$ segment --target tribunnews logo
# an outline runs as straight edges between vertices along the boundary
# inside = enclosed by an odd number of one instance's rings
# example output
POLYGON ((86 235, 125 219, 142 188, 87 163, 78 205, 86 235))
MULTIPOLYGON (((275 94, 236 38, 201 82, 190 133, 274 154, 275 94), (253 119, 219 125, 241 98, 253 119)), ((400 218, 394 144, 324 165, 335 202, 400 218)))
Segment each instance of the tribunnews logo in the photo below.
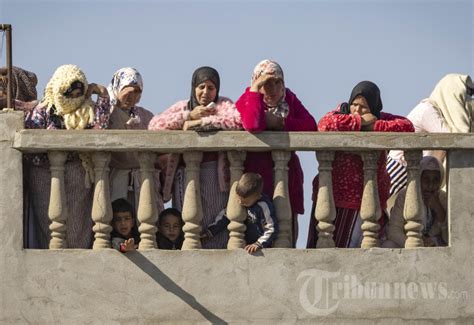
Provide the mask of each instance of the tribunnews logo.
POLYGON ((341 275, 341 272, 334 272, 316 269, 309 269, 301 272, 297 277, 297 281, 302 283, 299 294, 300 303, 305 310, 313 315, 324 316, 328 315, 336 311, 340 304, 346 300, 375 299, 381 300, 386 299, 398 300, 403 299, 415 300, 422 299, 435 299, 439 300, 456 299, 467 299, 468 294, 467 291, 450 291, 446 282, 360 282, 356 275, 350 274, 341 275))

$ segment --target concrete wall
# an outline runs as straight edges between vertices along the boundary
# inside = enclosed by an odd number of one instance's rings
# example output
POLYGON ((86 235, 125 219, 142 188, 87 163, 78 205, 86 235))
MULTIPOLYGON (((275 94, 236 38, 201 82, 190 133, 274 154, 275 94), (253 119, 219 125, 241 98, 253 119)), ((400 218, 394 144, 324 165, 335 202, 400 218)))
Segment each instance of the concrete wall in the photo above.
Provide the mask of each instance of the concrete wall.
POLYGON ((309 250, 269 249, 253 257, 242 251, 141 251, 125 254, 110 249, 97 251, 87 250, 67 250, 59 251, 22 249, 22 191, 21 154, 11 146, 16 130, 21 128, 21 115, 17 113, 0 113, 0 240, 0 324, 25 323, 49 324, 54 323, 133 323, 150 324, 159 322, 238 323, 358 323, 362 324, 406 322, 416 324, 425 324, 454 322, 470 324, 474 322, 473 283, 473 250, 474 218, 472 210, 474 174, 474 154, 473 150, 453 151, 450 157, 449 198, 449 215, 451 223, 451 246, 444 248, 423 248, 410 250, 372 249, 333 249, 309 250), (371 292, 371 285, 377 290, 371 292))

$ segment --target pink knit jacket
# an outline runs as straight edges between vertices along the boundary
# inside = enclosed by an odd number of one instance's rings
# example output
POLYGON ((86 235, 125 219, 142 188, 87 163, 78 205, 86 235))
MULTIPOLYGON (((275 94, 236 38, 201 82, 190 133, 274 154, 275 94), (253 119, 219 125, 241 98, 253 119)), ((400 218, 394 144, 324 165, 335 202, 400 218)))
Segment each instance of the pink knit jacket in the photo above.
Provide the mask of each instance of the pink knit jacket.
MULTIPOLYGON (((215 114, 201 119, 202 123, 200 128, 196 131, 223 130, 237 130, 242 129, 242 125, 239 112, 236 110, 235 106, 231 100, 225 97, 219 97, 216 106, 215 114)), ((163 112, 153 117, 149 124, 148 129, 153 131, 166 130, 182 130, 184 124, 189 118, 190 112, 187 107, 188 100, 183 100, 176 103, 163 112)), ((166 203, 171 199, 172 188, 174 177, 181 158, 181 154, 170 154, 168 158, 163 189, 163 198, 166 203)), ((229 191, 228 163, 225 152, 219 152, 218 157, 218 174, 219 184, 221 191, 229 191)))

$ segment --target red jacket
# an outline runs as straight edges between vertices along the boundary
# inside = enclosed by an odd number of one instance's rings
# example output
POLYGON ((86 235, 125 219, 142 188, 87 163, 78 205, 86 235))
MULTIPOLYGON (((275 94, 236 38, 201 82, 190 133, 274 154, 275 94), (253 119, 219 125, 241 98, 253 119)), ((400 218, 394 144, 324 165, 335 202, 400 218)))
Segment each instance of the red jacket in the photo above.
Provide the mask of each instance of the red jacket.
MULTIPOLYGON (((336 152, 335 158, 332 165, 333 169, 332 171, 333 193, 336 207, 360 210, 363 190, 363 163, 359 155, 343 152, 336 152)), ((337 114, 338 110, 335 110, 326 114, 318 123, 319 130, 322 132, 329 131, 361 131, 361 119, 359 115, 343 114, 337 114)), ((407 118, 386 113, 380 112, 380 118, 375 122, 374 129, 375 132, 414 132, 414 128, 411 122, 407 118)), ((377 170, 379 199, 382 209, 386 209, 386 202, 389 196, 390 183, 390 179, 386 169, 386 153, 381 151, 377 170)), ((318 175, 313 179, 313 201, 316 200, 318 188, 318 175)))
MULTIPOLYGON (((245 130, 256 133, 264 131, 266 127, 265 111, 266 107, 263 101, 263 95, 257 92, 251 92, 248 87, 244 94, 236 101, 236 106, 241 116, 242 124, 245 130)), ((289 107, 289 113, 285 121, 284 131, 317 131, 317 126, 314 119, 296 96, 287 87, 285 99, 289 107)), ((293 214, 300 214, 304 213, 304 203, 303 184, 304 178, 298 157, 293 151, 288 165, 289 169, 288 173, 288 182, 290 197, 290 201, 293 214)), ((273 197, 273 160, 270 152, 247 152, 245 167, 245 172, 253 172, 261 174, 264 182, 264 191, 269 197, 273 197)))

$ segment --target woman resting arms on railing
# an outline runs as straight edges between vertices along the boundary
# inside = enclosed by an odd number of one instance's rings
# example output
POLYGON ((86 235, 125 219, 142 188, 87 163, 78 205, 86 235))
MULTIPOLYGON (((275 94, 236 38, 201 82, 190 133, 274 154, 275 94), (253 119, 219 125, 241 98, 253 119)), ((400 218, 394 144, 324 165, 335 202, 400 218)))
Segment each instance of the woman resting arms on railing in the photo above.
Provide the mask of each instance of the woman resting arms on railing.
MULTIPOLYGON (((283 71, 277 62, 269 60, 263 60, 255 67, 251 81, 251 87, 247 88, 236 103, 237 108, 241 115, 244 129, 251 132, 261 132, 266 130, 281 131, 317 131, 317 126, 315 120, 301 102, 291 90, 285 87, 283 71)), ((288 166, 288 184, 292 214, 293 228, 293 247, 296 242, 298 231, 297 215, 304 213, 303 172, 297 155, 292 151, 288 166)), ((245 164, 245 172, 252 172, 260 174, 264 181, 264 193, 271 198, 273 194, 273 161, 271 152, 248 152, 245 164)))
MULTIPOLYGON (((423 227, 422 231, 424 247, 441 246, 446 246, 448 242, 448 225, 446 216, 447 200, 446 192, 441 190, 444 169, 440 162, 434 157, 430 156, 424 156, 420 163, 421 181, 421 189, 425 211, 422 220, 423 227)), ((394 205, 390 212, 390 217, 387 228, 387 240, 384 242, 383 247, 390 248, 404 248, 407 237, 406 232, 404 228, 406 223, 403 214, 406 196, 406 189, 402 189, 398 194, 394 205)))
MULTIPOLYGON (((234 130, 241 129, 240 116, 231 100, 227 98, 219 96, 220 84, 220 78, 218 72, 210 67, 202 67, 193 72, 190 99, 177 102, 165 111, 152 119, 149 125, 149 130, 195 130, 199 131, 216 130, 234 130)), ((220 211, 226 207, 229 195, 229 176, 228 163, 225 152, 205 152, 203 156, 200 174, 200 186, 203 214, 202 226, 206 228, 213 221, 220 211)), ((172 154, 168 159, 163 187, 163 197, 165 202, 170 200, 172 191, 173 207, 182 210, 184 195, 184 163, 180 155, 172 154)), ((221 233, 201 246, 204 248, 226 248, 228 239, 228 231, 221 233)))
MULTIPOLYGON (((137 105, 140 100, 143 90, 143 80, 141 74, 134 68, 127 67, 119 69, 113 76, 111 82, 107 88, 110 97, 111 109, 109 124, 108 129, 115 129, 134 130, 141 129, 146 130, 150 121, 153 117, 153 113, 146 109, 137 105)), ((132 204, 135 214, 137 213, 140 185, 140 177, 139 164, 136 153, 131 152, 129 153, 113 153, 111 159, 110 188, 111 186, 111 201, 121 198, 127 199, 132 204)), ((160 187, 159 173, 157 170, 154 174, 158 213, 163 210, 163 202, 160 187)))
MULTIPOLYGON (((76 65, 63 65, 56 70, 46 87, 43 100, 27 113, 24 126, 28 129, 62 129, 75 130, 95 128, 100 129, 107 127, 109 112, 109 99, 106 88, 102 86, 88 83, 85 75, 76 65), (91 99, 92 94, 98 94, 97 102, 93 103, 91 99)), ((67 218, 66 242, 68 248, 91 248, 93 239, 91 212, 92 206, 94 174, 91 158, 88 154, 69 153, 65 165, 65 175, 67 218)), ((26 175, 28 187, 30 192, 28 226, 33 229, 28 239, 28 248, 47 248, 50 238, 48 208, 50 201, 51 176, 48 156, 44 154, 27 155, 26 175)))
MULTIPOLYGON (((369 81, 363 81, 356 85, 353 89, 348 103, 341 104, 337 109, 326 114, 318 123, 318 127, 321 132, 334 131, 364 131, 387 132, 413 132, 414 128, 410 121, 403 117, 381 112, 383 107, 380 95, 380 91, 376 84, 369 81)), ((360 247, 362 238, 360 210, 363 190, 363 165, 360 155, 351 153, 337 151, 332 166, 332 179, 333 193, 336 209, 334 239, 336 247, 360 247)), ((386 156, 385 152, 381 152, 378 162, 377 178, 380 203, 382 210, 386 209, 386 203, 388 196, 390 181, 385 168, 386 156)), ((313 180, 313 211, 310 223, 307 246, 309 248, 315 248, 317 239, 316 222, 314 216, 315 206, 319 187, 318 176, 313 180)), ((380 218, 382 226, 387 216, 380 218)))
MULTIPOLYGON (((441 79, 435 87, 429 98, 424 99, 409 113, 407 117, 413 124, 416 132, 441 133, 466 133, 473 132, 473 118, 472 114, 474 87, 471 77, 467 75, 455 74, 448 74, 441 79)), ((407 180, 406 162, 404 158, 403 151, 393 150, 389 152, 387 163, 387 169, 391 179, 390 196, 396 193, 406 186, 407 180)), ((424 155, 430 155, 435 157, 443 163, 445 160, 445 151, 424 151, 424 155)))

